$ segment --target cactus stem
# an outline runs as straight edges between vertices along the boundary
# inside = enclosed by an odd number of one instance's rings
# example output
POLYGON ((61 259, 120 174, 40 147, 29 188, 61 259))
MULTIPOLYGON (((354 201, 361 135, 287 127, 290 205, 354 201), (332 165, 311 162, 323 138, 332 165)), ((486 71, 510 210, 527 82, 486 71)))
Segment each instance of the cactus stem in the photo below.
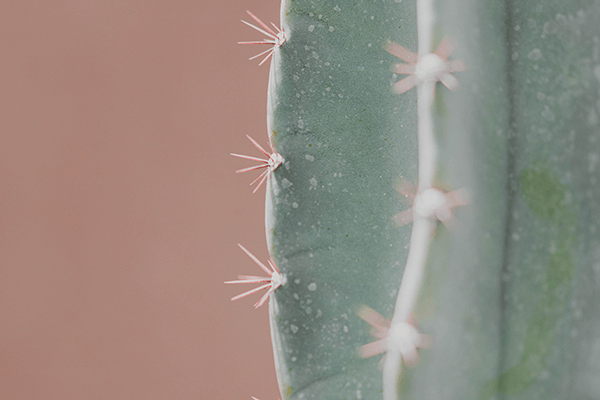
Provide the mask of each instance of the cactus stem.
POLYGON ((271 57, 275 50, 286 41, 286 37, 284 31, 278 28, 275 24, 271 23, 275 31, 268 26, 252 13, 247 10, 247 12, 263 29, 246 21, 242 20, 243 23, 262 33, 268 37, 260 41, 250 41, 238 42, 238 44, 269 44, 273 46, 268 49, 248 59, 251 60, 258 58, 266 54, 266 56, 259 64, 259 66, 266 62, 271 57))
POLYGON ((268 288, 267 292, 255 303, 254 307, 257 308, 261 306, 278 287, 285 283, 285 276, 280 273, 275 263, 270 258, 267 262, 271 268, 266 267, 260 260, 239 243, 238 246, 264 271, 270 276, 264 277, 242 275, 238 275, 238 280, 224 282, 227 284, 261 283, 265 283, 265 284, 257 287, 231 298, 232 302, 262 290, 268 288))
POLYGON ((253 191, 254 194, 265 181, 272 172, 276 170, 283 161, 283 157, 275 151, 271 143, 268 144, 273 153, 270 154, 252 138, 248 135, 245 136, 265 155, 269 158, 265 159, 232 153, 230 155, 240 158, 261 162, 261 164, 237 170, 236 173, 240 173, 252 171, 257 169, 266 168, 255 180, 250 183, 250 186, 259 181, 259 182, 253 191))

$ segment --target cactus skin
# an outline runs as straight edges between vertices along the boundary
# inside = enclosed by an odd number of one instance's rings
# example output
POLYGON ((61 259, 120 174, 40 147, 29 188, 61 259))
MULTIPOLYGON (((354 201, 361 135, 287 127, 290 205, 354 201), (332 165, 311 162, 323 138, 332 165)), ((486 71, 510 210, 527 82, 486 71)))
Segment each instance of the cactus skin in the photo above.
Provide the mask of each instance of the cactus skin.
POLYGON ((600 238, 600 188, 595 182, 599 174, 593 161, 600 155, 600 52, 600 1, 529 1, 520 0, 511 5, 509 17, 513 25, 522 27, 510 33, 512 82, 511 86, 514 136, 510 141, 512 151, 511 170, 515 191, 511 209, 513 216, 507 222, 504 274, 505 278, 502 329, 502 355, 498 379, 489 384, 498 383, 497 390, 505 399, 526 399, 541 397, 588 399, 600 397, 600 238))
POLYGON ((371 398, 381 396, 381 373, 377 367, 378 358, 360 359, 357 348, 373 340, 369 326, 354 313, 363 303, 390 318, 407 252, 411 226, 395 227, 393 216, 408 207, 394 188, 401 176, 416 182, 416 114, 402 111, 414 107, 416 92, 397 97, 391 90, 391 66, 398 60, 383 50, 387 39, 409 31, 407 46, 416 46, 414 4, 345 4, 320 3, 308 1, 296 1, 285 4, 283 25, 290 34, 273 61, 270 86, 273 143, 285 160, 283 166, 275 171, 267 198, 267 232, 271 253, 289 283, 276 291, 271 306, 277 363, 284 398, 334 398, 338 396, 371 398), (357 380, 355 385, 347 386, 348 378, 357 380), (360 21, 349 18, 360 13, 360 21))
MULTIPOLYGON (((435 2, 434 44, 448 34, 458 47, 453 55, 465 61, 469 70, 457 76, 461 88, 453 93, 438 84, 433 111, 438 152, 435 185, 444 189, 470 188, 472 205, 456 211, 457 228, 450 232, 438 224, 414 316, 421 332, 434 335, 434 347, 420 352, 421 362, 413 369, 403 369, 397 396, 404 399, 523 399, 538 398, 591 399, 600 396, 600 197, 599 178, 600 132, 600 3, 591 1, 501 1, 450 0, 435 2)), ((391 318, 410 243, 411 225, 396 227, 392 216, 408 207, 394 188, 401 178, 417 182, 417 120, 416 89, 397 96, 391 91, 392 67, 400 61, 383 50, 390 40, 417 51, 416 7, 414 2, 344 2, 324 0, 288 0, 282 5, 282 22, 287 41, 273 54, 268 105, 269 136, 284 162, 269 178, 266 211, 268 247, 287 282, 271 295, 270 308, 275 358, 283 399, 382 399, 382 376, 377 357, 362 360, 357 354, 359 346, 373 341, 369 325, 354 314, 362 303, 391 318)))

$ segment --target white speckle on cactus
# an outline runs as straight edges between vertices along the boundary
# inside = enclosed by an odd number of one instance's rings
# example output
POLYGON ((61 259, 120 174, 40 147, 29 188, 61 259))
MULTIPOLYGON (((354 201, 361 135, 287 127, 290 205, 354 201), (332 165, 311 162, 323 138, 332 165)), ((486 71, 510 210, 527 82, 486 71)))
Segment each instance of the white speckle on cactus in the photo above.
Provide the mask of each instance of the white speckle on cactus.
POLYGON ((293 208, 295 209, 299 207, 298 203, 297 202, 293 202, 292 205, 293 208))
POLYGON ((333 26, 329 26, 329 30, 328 28, 329 32, 333 32, 334 31, 334 27, 333 26))
POLYGON ((291 359, 292 362, 296 362, 297 361, 297 357, 293 356, 291 359))
POLYGON ((297 293, 293 293, 293 297, 295 300, 299 300, 299 295, 297 293))
POLYGON ((539 60, 542 57, 541 50, 537 48, 536 48, 527 54, 528 59, 535 61, 539 60))
POLYGON ((306 314, 311 314, 312 312, 312 308, 310 307, 306 307, 305 310, 306 314))
POLYGON ((299 119, 297 124, 300 129, 303 129, 304 127, 304 121, 300 119, 299 119))
POLYGON ((315 291, 317 288, 317 284, 313 282, 309 284, 307 288, 308 288, 309 291, 315 291))
POLYGON ((334 8, 335 11, 341 11, 341 7, 340 9, 339 5, 336 5, 334 8))
POLYGON ((293 185, 287 178, 283 178, 281 182, 282 187, 285 189, 286 189, 293 185))
POLYGON ((545 107, 541 114, 545 119, 551 122, 553 122, 555 119, 555 115, 550 109, 548 106, 545 106, 545 107))
POLYGON ((308 28, 309 33, 310 32, 313 32, 315 28, 315 27, 314 25, 310 25, 308 28))
POLYGON ((344 333, 348 333, 349 331, 349 330, 348 326, 344 325, 343 327, 343 331, 344 333))
POLYGON ((309 190, 315 189, 316 190, 318 183, 317 179, 314 177, 312 177, 309 181, 310 186, 309 190))
MULTIPOLYGON (((362 396, 361 391, 362 390, 358 389, 356 391, 356 397, 358 400, 362 399, 362 396)), ((397 0, 395 1, 399 2, 402 0, 397 0)))
POLYGON ((543 26, 543 30, 544 34, 550 35, 551 34, 555 34, 557 30, 557 28, 556 24, 552 21, 547 21, 549 22, 545 22, 543 26))
POLYGON ((306 154, 308 155, 305 155, 305 159, 309 161, 314 161, 315 157, 314 159, 314 156, 310 155, 306 154))
MULTIPOLYGON (((290 327, 291 330, 294 334, 297 333, 299 329, 297 325, 291 324, 290 327)), ((295 357, 293 357, 292 359, 293 361, 295 357)))

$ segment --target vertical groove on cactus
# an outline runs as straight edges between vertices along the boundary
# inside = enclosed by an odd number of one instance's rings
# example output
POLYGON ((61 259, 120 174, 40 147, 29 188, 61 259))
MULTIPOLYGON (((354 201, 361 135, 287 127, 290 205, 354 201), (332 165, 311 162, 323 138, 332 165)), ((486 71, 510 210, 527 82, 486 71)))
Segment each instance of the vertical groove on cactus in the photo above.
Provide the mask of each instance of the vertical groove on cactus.
MULTIPOLYGON (((517 143, 517 135, 515 123, 516 115, 515 105, 514 101, 509 101, 507 105, 507 118, 509 125, 507 133, 507 168, 505 192, 506 192, 506 204, 505 206, 507 210, 514 210, 517 199, 517 190, 515 177, 517 173, 516 161, 518 148, 517 143)), ((507 96, 510 100, 515 91, 516 77, 509 73, 514 68, 514 61, 510 56, 514 54, 515 30, 510 28, 514 26, 513 8, 510 2, 505 2, 507 9, 505 12, 506 23, 504 27, 504 33, 505 53, 510 57, 506 57, 506 78, 507 96)), ((509 268, 511 248, 513 242, 512 235, 514 224, 514 218, 511 212, 507 212, 505 216, 504 225, 504 238, 502 256, 502 268, 501 272, 502 276, 508 276, 510 273, 509 268)), ((500 315, 499 326, 501 342, 500 347, 505 349, 506 345, 505 341, 507 326, 505 319, 506 313, 501 311, 500 315)), ((503 311, 506 306, 505 298, 508 286, 505 279, 501 279, 499 283, 500 288, 499 292, 500 296, 499 300, 503 311)), ((501 354, 498 358, 498 372, 506 370, 506 358, 501 354)))

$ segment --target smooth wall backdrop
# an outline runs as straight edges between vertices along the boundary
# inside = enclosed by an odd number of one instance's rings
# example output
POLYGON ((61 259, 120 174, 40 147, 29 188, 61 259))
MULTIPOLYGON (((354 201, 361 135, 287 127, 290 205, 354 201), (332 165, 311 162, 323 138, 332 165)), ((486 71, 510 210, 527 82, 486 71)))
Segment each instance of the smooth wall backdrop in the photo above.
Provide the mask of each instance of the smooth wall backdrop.
POLYGON ((229 152, 260 155, 245 137, 248 133, 266 146, 266 96, 269 65, 247 60, 265 47, 236 45, 236 41, 263 39, 263 35, 242 24, 248 8, 264 20, 279 23, 279 0, 52 0, 6 0, 0 4, 0 400, 139 399, 250 399, 250 395, 266 400, 278 398, 266 307, 256 310, 252 307, 258 296, 231 303, 230 298, 244 288, 222 284, 240 274, 261 272, 237 247, 238 241, 263 260, 267 258, 264 225, 264 188, 254 195, 248 185, 257 174, 234 174, 235 170, 252 164, 230 156, 229 152))

